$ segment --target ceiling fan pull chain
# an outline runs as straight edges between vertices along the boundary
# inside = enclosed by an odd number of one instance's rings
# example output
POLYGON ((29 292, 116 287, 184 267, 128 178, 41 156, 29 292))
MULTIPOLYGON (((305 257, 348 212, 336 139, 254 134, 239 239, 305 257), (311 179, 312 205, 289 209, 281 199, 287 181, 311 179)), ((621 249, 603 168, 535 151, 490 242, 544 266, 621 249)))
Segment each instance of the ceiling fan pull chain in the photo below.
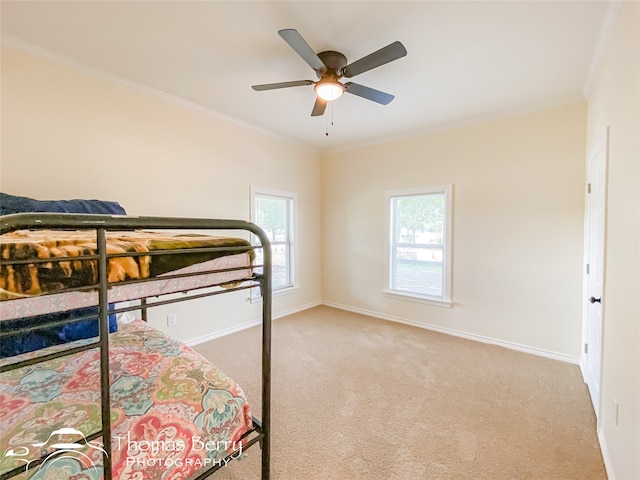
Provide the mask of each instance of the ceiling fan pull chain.
POLYGON ((328 136, 329 134, 328 129, 329 131, 329 125, 332 126, 334 125, 334 119, 333 121, 334 115, 334 103, 332 102, 330 103, 331 117, 331 121, 327 123, 325 136, 328 136))

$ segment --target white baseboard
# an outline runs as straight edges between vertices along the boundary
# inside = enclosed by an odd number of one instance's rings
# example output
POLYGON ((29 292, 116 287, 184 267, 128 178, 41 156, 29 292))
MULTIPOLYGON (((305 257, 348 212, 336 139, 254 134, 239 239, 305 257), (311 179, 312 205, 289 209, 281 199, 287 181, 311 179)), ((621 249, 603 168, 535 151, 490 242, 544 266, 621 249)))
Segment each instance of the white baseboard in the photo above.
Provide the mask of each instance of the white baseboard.
MULTIPOLYGON (((184 342, 187 345, 191 347, 199 344, 225 336, 262 324, 262 319, 259 319, 251 321, 235 326, 231 327, 184 342)), ((293 314, 321 305, 322 301, 317 301, 309 304, 272 314, 272 321, 293 314)))
MULTIPOLYGON (((272 321, 284 317, 322 305, 385 320, 417 327, 471 340, 502 347, 568 363, 580 365, 580 359, 568 355, 506 341, 437 326, 363 309, 326 301, 317 301, 279 312, 272 315, 272 321)), ((261 318, 225 329, 185 342, 189 347, 247 329, 261 324, 261 318)))
POLYGON ((455 336, 488 344, 496 345, 510 349, 532 354, 564 362, 578 365, 580 359, 568 355, 506 341, 446 328, 389 315, 363 309, 348 306, 331 302, 325 301, 321 304, 331 307, 390 321, 404 324, 455 336))
POLYGON ((600 447, 607 476, 608 480, 616 480, 612 467, 612 462, 608 450, 606 440, 603 434, 601 429, 597 432, 597 436, 600 447))
POLYGON ((319 301, 312 302, 308 304, 300 306, 271 315, 273 319, 277 319, 291 315, 319 306, 323 304, 323 302, 319 300, 319 301))
POLYGON ((192 347, 199 344, 234 333, 256 326, 261 324, 261 320, 254 320, 235 326, 231 327, 203 336, 184 342, 187 346, 192 347))

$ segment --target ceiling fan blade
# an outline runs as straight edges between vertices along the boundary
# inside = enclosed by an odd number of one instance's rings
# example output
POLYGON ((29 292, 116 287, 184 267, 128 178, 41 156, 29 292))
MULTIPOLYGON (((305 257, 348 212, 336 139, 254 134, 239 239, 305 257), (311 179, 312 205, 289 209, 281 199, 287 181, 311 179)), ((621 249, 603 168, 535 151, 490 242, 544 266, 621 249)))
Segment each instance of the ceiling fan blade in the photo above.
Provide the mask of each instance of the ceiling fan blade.
POLYGON ((305 61, 308 64, 315 70, 324 70, 327 68, 318 56, 311 48, 300 34, 294 29, 284 29, 277 32, 305 61))
POLYGON ((393 95, 358 84, 349 82, 344 85, 346 92, 362 97, 366 99, 371 100, 380 104, 385 105, 389 104, 395 97, 393 95))
POLYGON ((309 80, 302 80, 298 81, 294 81, 267 84, 257 85, 252 86, 253 90, 260 91, 269 90, 283 88, 310 85, 314 83, 313 81, 309 80))
POLYGON ((327 102, 316 96, 316 100, 312 111, 311 116, 321 116, 324 114, 327 104, 327 102))
POLYGON ((346 66, 342 71, 342 75, 345 77, 350 78, 400 58, 406 56, 407 52, 402 42, 396 41, 379 50, 368 55, 346 66))

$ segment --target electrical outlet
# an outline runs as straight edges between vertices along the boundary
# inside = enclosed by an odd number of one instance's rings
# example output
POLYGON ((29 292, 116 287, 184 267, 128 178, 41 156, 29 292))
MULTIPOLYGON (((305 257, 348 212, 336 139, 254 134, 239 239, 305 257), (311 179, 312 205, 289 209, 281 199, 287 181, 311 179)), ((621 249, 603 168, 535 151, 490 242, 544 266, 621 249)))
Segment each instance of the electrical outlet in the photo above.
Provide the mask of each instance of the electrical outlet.
POLYGON ((367 289, 366 288, 362 288, 362 295, 363 297, 367 297, 368 295, 367 289))
POLYGON ((167 317, 167 326, 172 327, 172 326, 176 326, 177 322, 177 315, 175 314, 168 314, 167 317))

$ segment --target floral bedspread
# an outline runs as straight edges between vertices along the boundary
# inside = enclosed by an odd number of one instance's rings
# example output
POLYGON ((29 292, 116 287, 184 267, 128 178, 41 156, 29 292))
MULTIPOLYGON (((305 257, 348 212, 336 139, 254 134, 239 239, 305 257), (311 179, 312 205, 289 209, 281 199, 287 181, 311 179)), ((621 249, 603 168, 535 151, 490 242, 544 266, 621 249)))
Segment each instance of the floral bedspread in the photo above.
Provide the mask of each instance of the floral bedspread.
MULTIPOLYGON (((112 449, 109 456, 114 479, 182 480, 203 466, 212 466, 228 453, 238 457, 242 452, 240 436, 251 428, 250 408, 240 387, 192 349, 154 329, 138 319, 110 336, 112 449)), ((0 475, 42 456, 46 461, 13 478, 92 480, 102 479, 102 439, 97 439, 84 446, 80 440, 101 429, 99 362, 99 349, 94 349, 3 373, 0 382, 0 475)))

